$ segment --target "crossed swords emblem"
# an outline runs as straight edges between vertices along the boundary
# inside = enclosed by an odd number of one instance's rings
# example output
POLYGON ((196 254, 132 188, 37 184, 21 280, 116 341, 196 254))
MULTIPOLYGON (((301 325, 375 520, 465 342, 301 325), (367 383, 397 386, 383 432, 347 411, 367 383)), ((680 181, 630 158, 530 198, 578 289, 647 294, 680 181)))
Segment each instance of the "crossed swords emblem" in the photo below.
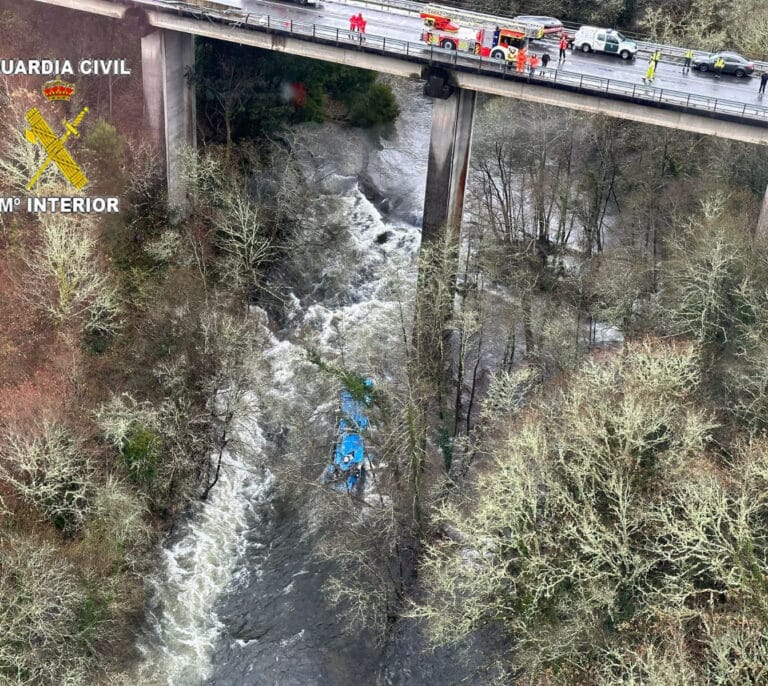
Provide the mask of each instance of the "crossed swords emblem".
POLYGON ((77 128, 88 111, 88 107, 83 107, 80 113, 71 122, 65 119, 63 123, 66 130, 61 136, 57 136, 37 108, 30 109, 25 116, 30 128, 25 129, 25 137, 31 143, 40 143, 47 154, 43 162, 27 185, 27 190, 31 190, 51 163, 55 164, 64 177, 78 190, 82 189, 88 182, 86 176, 66 149, 65 144, 70 135, 80 136, 77 128))

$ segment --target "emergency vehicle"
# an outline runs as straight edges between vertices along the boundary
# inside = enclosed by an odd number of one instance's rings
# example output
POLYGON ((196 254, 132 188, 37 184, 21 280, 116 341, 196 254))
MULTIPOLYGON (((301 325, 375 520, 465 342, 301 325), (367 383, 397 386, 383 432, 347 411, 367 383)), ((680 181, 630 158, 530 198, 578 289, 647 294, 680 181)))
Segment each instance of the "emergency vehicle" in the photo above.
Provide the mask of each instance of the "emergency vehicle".
POLYGON ((491 25, 498 18, 432 5, 428 5, 420 15, 424 22, 425 28, 420 37, 423 42, 446 49, 469 52, 484 57, 508 60, 514 60, 519 49, 527 49, 530 40, 544 36, 544 26, 540 24, 521 22, 499 18, 496 26, 491 25))

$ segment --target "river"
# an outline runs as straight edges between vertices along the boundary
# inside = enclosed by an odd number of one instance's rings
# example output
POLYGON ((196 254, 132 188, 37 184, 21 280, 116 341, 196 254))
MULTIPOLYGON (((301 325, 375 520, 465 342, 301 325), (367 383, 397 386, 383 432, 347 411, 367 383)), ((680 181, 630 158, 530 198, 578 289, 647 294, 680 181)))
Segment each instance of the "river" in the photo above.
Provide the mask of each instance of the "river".
MULTIPOLYGON (((226 453, 221 478, 206 502, 199 503, 162 548, 160 572, 150 582, 152 597, 145 630, 137 644, 143 656, 138 681, 172 686, 313 685, 368 683, 416 683, 387 675, 383 658, 393 647, 377 646, 369 635, 350 633, 320 591, 332 564, 318 560, 303 519, 280 480, 292 472, 272 471, 267 465, 293 460, 302 474, 313 474, 329 452, 321 446, 320 457, 295 455, 295 445, 317 445, 331 440, 336 399, 306 360, 309 346, 353 369, 393 376, 402 360, 400 318, 412 292, 419 241, 432 103, 421 95, 421 83, 400 81, 395 84, 402 115, 384 135, 327 124, 305 126, 295 144, 306 176, 317 193, 307 234, 323 243, 321 252, 312 246, 294 257, 297 264, 304 260, 305 288, 286 297, 289 305, 279 331, 259 309, 253 315, 266 343, 258 361, 263 382, 253 394, 252 412, 237 429, 245 449, 226 453), (311 435, 302 442, 294 437, 304 423, 311 435)), ((405 643, 415 649, 412 635, 405 643)))

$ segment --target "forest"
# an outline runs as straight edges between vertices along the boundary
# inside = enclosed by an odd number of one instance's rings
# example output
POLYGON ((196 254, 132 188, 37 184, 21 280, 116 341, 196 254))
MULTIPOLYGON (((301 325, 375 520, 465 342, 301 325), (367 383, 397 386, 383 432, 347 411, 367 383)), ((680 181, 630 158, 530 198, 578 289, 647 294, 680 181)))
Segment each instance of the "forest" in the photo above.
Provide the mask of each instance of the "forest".
MULTIPOLYGON (((418 627, 428 648, 447 650, 476 683, 563 685, 768 684, 768 238, 754 231, 768 181, 768 154, 761 147, 516 101, 486 98, 478 104, 463 226, 420 246, 417 278, 394 268, 389 288, 399 308, 385 330, 367 329, 353 345, 339 324, 331 355, 308 330, 294 336, 309 382, 301 404, 273 396, 269 427, 282 449, 267 465, 311 533, 316 556, 333 564, 324 597, 352 631, 381 647, 404 625, 418 627), (329 425, 304 421, 344 386, 355 385, 362 367, 377 380, 373 397, 374 447, 382 463, 378 503, 329 496, 316 487, 329 425)), ((300 132, 323 125, 384 140, 399 113, 397 82, 356 70, 200 40, 191 82, 197 93, 199 149, 188 151, 183 176, 190 203, 183 215, 166 203, 161 153, 143 135, 141 74, 80 83, 74 113, 87 101, 91 119, 77 148, 99 194, 120 196, 120 215, 0 214, 0 565, 0 685, 135 684, 136 634, 148 605, 146 578, 158 569, 158 545, 216 486, 228 451, 244 450, 237 421, 253 412, 253 393, 267 387, 267 337, 279 334, 299 306, 308 311, 336 277, 317 258, 350 227, 312 223, 316 190, 303 173, 300 132)), ((763 0, 723 6, 709 0, 523 3, 476 0, 465 6, 502 13, 534 12, 625 27, 664 40, 723 44, 764 58, 768 35, 768 8, 763 0)), ((46 24, 71 21, 67 10, 1 0, 0 25, 19 55, 46 49, 75 57, 99 50, 141 64, 138 37, 113 21, 80 17, 77 33, 45 33, 46 24)), ((0 86, 2 195, 20 194, 39 161, 19 125, 40 87, 32 78, 0 86)), ((67 195, 53 169, 41 178, 41 194, 67 195)))

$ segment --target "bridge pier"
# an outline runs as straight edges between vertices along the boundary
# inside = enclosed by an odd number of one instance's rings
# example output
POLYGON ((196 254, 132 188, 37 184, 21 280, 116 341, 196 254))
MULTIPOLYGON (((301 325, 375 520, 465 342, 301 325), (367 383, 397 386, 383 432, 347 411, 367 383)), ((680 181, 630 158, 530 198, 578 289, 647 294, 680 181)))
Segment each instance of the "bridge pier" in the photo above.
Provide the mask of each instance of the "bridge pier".
POLYGON ((151 138, 156 144, 165 146, 165 166, 169 205, 183 210, 187 203, 181 180, 182 151, 185 146, 195 147, 196 143, 195 110, 195 96, 194 87, 189 85, 185 77, 185 70, 194 67, 194 35, 169 30, 159 29, 141 38, 142 75, 146 117, 151 138))
MULTIPOLYGON (((455 231, 457 237, 461 221, 471 145, 473 120, 476 98, 476 92, 442 85, 443 90, 433 102, 431 131, 422 230, 422 243, 438 239, 446 229, 455 231)), ((429 81, 425 93, 429 95, 433 81, 429 81)))
POLYGON ((434 97, 424 207, 419 273, 415 303, 416 308, 413 335, 415 368, 420 378, 434 393, 435 400, 441 405, 447 396, 451 381, 447 373, 448 338, 446 325, 453 308, 453 285, 458 265, 460 228, 469 162, 476 91, 453 88, 448 83, 448 74, 434 70, 428 74, 425 94, 434 97), (430 245, 437 246, 437 250, 429 250, 430 245))

